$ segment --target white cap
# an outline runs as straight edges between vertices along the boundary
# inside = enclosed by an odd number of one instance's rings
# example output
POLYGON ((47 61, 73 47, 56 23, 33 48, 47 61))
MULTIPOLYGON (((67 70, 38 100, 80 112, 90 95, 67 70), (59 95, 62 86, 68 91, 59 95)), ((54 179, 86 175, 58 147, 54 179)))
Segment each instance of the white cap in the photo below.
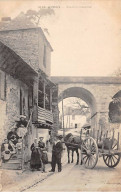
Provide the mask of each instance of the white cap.
POLYGON ((26 118, 26 116, 24 115, 20 115, 20 118, 26 118))

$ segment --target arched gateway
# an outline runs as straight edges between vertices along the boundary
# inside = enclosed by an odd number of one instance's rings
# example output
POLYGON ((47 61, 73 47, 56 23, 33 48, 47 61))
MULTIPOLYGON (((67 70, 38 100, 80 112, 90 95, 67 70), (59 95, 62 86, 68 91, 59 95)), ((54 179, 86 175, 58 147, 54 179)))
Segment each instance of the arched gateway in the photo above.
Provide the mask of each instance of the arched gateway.
POLYGON ((92 127, 96 130, 98 130, 101 122, 103 121, 105 123, 109 124, 109 105, 112 100, 112 99, 121 89, 121 78, 117 77, 51 77, 52 81, 57 84, 58 90, 58 102, 62 100, 62 98, 64 99, 70 97, 76 97, 80 98, 86 102, 89 106, 91 111, 91 121, 92 127))

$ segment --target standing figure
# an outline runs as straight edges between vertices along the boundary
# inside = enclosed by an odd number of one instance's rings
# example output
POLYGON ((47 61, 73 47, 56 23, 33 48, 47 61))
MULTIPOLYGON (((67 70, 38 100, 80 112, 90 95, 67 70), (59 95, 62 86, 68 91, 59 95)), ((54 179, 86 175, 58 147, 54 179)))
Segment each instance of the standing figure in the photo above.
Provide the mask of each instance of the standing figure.
POLYGON ((38 145, 40 148, 42 155, 42 160, 41 158, 42 162, 42 168, 41 166, 42 172, 45 172, 45 164, 46 164, 48 160, 47 155, 45 144, 43 141, 44 137, 40 137, 39 140, 38 145))
POLYGON ((16 124, 17 129, 17 133, 19 136, 20 137, 24 138, 24 136, 25 136, 27 132, 27 128, 25 127, 27 127, 27 123, 28 123, 26 119, 26 116, 22 115, 20 115, 20 121, 17 121, 17 126, 16 124))
POLYGON ((17 121, 17 128, 18 128, 22 125, 25 127, 27 127, 27 123, 28 123, 26 119, 26 116, 24 115, 20 115, 20 121, 17 121))
POLYGON ((19 137, 18 142, 16 145, 16 150, 18 155, 21 155, 22 153, 22 139, 23 138, 19 137))
POLYGON ((63 136, 60 135, 55 137, 55 141, 53 145, 52 152, 52 165, 51 163, 52 167, 52 170, 51 168, 50 172, 55 172, 56 163, 58 166, 58 172, 61 172, 62 170, 61 158, 62 156, 63 146, 61 141, 63 137, 63 136))
POLYGON ((41 153, 39 145, 38 147, 38 142, 36 137, 34 140, 34 142, 31 146, 31 151, 32 151, 31 155, 30 166, 32 170, 36 170, 35 169, 39 170, 40 167, 41 169, 41 158, 42 154, 41 153))

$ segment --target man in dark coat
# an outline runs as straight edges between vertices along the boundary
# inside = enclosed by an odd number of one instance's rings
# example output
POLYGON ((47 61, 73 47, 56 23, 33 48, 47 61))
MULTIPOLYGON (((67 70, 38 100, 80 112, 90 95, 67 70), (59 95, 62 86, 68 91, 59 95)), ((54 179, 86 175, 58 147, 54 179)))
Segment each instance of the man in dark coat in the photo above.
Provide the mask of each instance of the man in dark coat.
POLYGON ((54 145, 53 143, 52 156, 52 165, 51 163, 52 167, 53 168, 49 171, 51 172, 55 172, 56 163, 58 166, 58 172, 61 172, 62 170, 61 159, 63 148, 62 142, 61 141, 63 137, 60 135, 61 136, 57 136, 54 145))

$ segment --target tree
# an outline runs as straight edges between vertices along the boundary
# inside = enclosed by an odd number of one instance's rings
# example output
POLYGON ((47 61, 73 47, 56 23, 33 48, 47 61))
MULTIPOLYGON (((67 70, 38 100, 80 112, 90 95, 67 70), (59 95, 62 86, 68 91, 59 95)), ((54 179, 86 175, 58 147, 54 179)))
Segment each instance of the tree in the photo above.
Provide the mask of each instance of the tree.
POLYGON ((72 108, 77 109, 81 110, 80 111, 80 115, 88 115, 90 113, 90 109, 88 105, 82 100, 80 98, 72 97, 74 98, 70 98, 69 103, 70 105, 71 103, 72 108))
MULTIPOLYGON (((49 8, 45 9, 47 8, 42 9, 40 6, 38 11, 34 10, 28 10, 25 15, 33 22, 34 22, 36 26, 38 26, 40 22, 40 19, 45 16, 50 15, 54 15, 55 13, 53 9, 49 8)), ((47 29, 46 30, 47 32, 47 29)))
POLYGON ((112 77, 113 76, 121 77, 121 67, 118 67, 117 70, 116 70, 112 73, 112 77))

